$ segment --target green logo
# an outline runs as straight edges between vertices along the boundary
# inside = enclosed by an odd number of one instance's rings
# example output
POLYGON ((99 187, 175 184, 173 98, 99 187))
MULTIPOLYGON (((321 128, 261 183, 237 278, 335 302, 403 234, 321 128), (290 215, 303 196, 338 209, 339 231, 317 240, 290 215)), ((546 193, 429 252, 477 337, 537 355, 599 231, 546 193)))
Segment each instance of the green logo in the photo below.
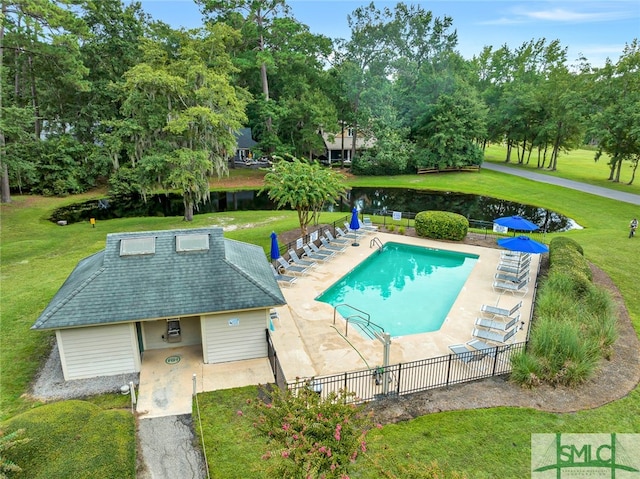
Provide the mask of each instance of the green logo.
POLYGON ((594 477, 615 479, 640 478, 640 434, 556 434, 532 434, 531 463, 531 479, 550 479, 594 477))
POLYGON ((179 363, 181 359, 182 358, 178 355, 173 355, 171 356, 170 356, 165 359, 165 363, 170 365, 179 363))

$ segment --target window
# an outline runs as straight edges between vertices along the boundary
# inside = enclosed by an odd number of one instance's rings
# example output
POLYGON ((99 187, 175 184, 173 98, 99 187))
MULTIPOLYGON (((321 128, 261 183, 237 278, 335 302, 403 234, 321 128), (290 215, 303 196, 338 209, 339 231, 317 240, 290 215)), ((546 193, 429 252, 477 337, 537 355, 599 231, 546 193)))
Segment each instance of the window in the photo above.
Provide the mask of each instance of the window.
POLYGON ((348 128, 347 133, 348 137, 353 137, 353 132, 354 134, 353 128, 348 128))
POLYGON ((209 234, 193 234, 189 235, 176 235, 176 252, 199 251, 205 251, 209 250, 209 234))
POLYGON ((121 239, 120 246, 120 256, 129 256, 136 255, 155 254, 155 237, 151 236, 152 237, 129 238, 121 239))

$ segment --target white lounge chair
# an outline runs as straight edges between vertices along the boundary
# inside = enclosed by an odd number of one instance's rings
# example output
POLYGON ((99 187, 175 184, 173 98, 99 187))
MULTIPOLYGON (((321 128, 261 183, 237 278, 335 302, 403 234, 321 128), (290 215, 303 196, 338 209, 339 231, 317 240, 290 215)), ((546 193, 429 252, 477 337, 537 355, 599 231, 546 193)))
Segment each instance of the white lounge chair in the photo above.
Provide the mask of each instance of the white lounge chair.
POLYGON ((523 253, 512 251, 504 251, 502 252, 501 253, 501 258, 506 261, 524 261, 531 258, 531 253, 523 253))
POLYGON ((506 272, 500 272, 496 273, 494 277, 496 280, 508 282, 519 283, 529 279, 529 271, 527 270, 519 274, 515 274, 506 272))
POLYGON ((351 233, 347 233, 339 227, 336 227, 336 231, 338 235, 342 238, 346 238, 347 239, 352 240, 356 238, 355 234, 351 233))
POLYGON ((520 266, 516 264, 512 264, 500 263, 497 268, 497 271, 509 273, 518 275, 516 274, 528 273, 530 270, 530 262, 524 265, 520 266))
POLYGON ((345 245, 340 246, 336 245, 332 245, 329 241, 329 240, 324 237, 320 237, 320 240, 322 244, 324 249, 338 253, 343 252, 346 250, 347 246, 345 245))
POLYGON ((343 244, 349 244, 350 240, 343 238, 338 238, 334 237, 330 230, 326 230, 324 234, 325 234, 330 243, 343 244))
POLYGON ((292 263, 296 265, 301 266, 311 267, 316 265, 318 264, 314 261, 306 260, 301 259, 297 254, 295 250, 291 249, 288 253, 292 263))
POLYGON ((519 324, 520 318, 519 313, 516 317, 512 318, 505 322, 486 318, 478 317, 476 320, 475 324, 482 327, 502 331, 507 331, 519 324))
POLYGON ((479 339, 473 339, 465 343, 465 344, 481 352, 490 357, 494 358, 496 357, 499 346, 489 344, 479 339))
MULTIPOLYGON (((374 231, 364 228, 360 227, 357 231, 357 234, 363 236, 364 234, 368 234, 373 232, 374 231)), ((350 234, 356 234, 356 230, 351 229, 350 225, 348 222, 344 222, 344 224, 346 231, 350 234)), ((359 224, 361 224, 360 221, 359 224)))
POLYGON ((317 246, 314 242, 309 242, 308 245, 314 253, 328 256, 329 257, 333 257, 336 255, 337 251, 322 248, 322 249, 317 246))
POLYGON ((480 311, 489 315, 494 316, 510 317, 519 310, 522 306, 522 300, 510 309, 502 308, 494 306, 483 304, 480 311))
POLYGON ((513 328, 503 334, 496 331, 491 330, 487 330, 474 328, 472 332, 473 337, 490 341, 504 344, 516 334, 519 328, 513 328))
POLYGON ((369 232, 376 232, 378 231, 378 227, 374 225, 369 217, 365 217, 362 221, 359 221, 360 228, 361 230, 365 230, 369 232))
POLYGON ((481 360, 485 357, 485 353, 480 350, 471 350, 466 347, 466 345, 460 344, 455 345, 450 345, 449 348, 452 352, 458 359, 464 363, 468 363, 481 360))
POLYGON ((529 281, 528 279, 519 283, 515 283, 507 281, 494 281, 492 286, 495 292, 495 290, 504 292, 508 292, 514 294, 520 294, 525 295, 528 291, 528 285, 529 281))
MULTIPOLYGON (((271 263, 271 268, 274 274, 274 276, 278 282, 286 284, 290 286, 291 285, 296 282, 297 278, 293 276, 285 275, 279 273, 271 263)), ((270 318, 272 321, 275 317, 271 314, 270 313, 270 318)), ((274 316, 277 317, 277 311, 274 316)))
POLYGON ((289 263, 280 256, 277 260, 279 264, 279 268, 281 274, 286 272, 290 273, 301 274, 306 274, 310 267, 306 266, 301 266, 289 263))
POLYGON ((303 257, 311 259, 321 261, 327 261, 331 259, 332 255, 315 253, 316 252, 312 251, 308 244, 306 244, 302 246, 304 251, 303 257))

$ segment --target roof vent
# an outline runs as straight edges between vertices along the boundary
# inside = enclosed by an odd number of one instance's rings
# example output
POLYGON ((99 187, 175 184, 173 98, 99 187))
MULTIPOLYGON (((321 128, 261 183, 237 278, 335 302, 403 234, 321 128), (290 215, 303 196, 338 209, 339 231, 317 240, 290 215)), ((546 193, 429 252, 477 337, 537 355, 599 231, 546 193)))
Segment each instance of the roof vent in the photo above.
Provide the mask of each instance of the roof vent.
POLYGON ((155 237, 151 236, 152 237, 127 238, 121 239, 120 246, 120 256, 146 255, 155 253, 155 237))
POLYGON ((201 251, 205 251, 209 250, 209 234, 188 234, 186 235, 176 235, 176 251, 178 252, 201 251))

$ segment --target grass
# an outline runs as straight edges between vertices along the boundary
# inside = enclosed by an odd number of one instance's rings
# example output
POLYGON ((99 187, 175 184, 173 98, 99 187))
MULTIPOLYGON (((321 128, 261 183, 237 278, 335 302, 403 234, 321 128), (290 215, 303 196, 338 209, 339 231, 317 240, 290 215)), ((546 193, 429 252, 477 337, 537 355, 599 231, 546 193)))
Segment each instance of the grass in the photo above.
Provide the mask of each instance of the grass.
MULTIPOLYGON (((192 223, 186 224, 179 218, 132 218, 99 222, 94 229, 87 222, 60 227, 46 220, 54 208, 91 199, 92 194, 69 198, 15 197, 12 204, 1 206, 2 221, 0 242, 2 259, 0 266, 2 285, 0 308, 2 315, 0 342, 1 365, 0 421, 43 406, 23 396, 38 367, 48 353, 51 334, 29 331, 31 326, 80 259, 104 248, 106 233, 220 225, 228 227, 225 237, 260 245, 268 252, 270 231, 288 231, 297 227, 296 213, 283 211, 251 211, 196 215, 192 223)), ((624 399, 594 410, 572 414, 556 415, 527 410, 505 408, 437 414, 385 428, 378 432, 380 456, 375 460, 383 465, 393 457, 400 460, 407 454, 415 460, 429 461, 434 458, 445 461, 455 469, 470 472, 469 477, 528 477, 528 450, 531 432, 640 432, 640 395, 636 389, 624 399)), ((629 219, 638 215, 636 206, 482 169, 479 173, 454 173, 435 175, 355 178, 349 182, 354 186, 417 188, 480 194, 549 208, 574 219, 586 229, 561 234, 575 239, 583 246, 586 258, 606 271, 620 289, 636 330, 640 332, 640 298, 637 285, 637 273, 640 269, 639 239, 627 239, 629 219)), ((238 469, 238 457, 249 466, 261 447, 248 437, 246 445, 229 447, 215 464, 216 470, 232 471, 238 469)), ((221 449, 223 440, 236 434, 223 423, 216 424, 216 416, 207 416, 205 427, 219 427, 215 441, 206 443, 221 449)), ((576 175, 584 174, 568 172, 571 155, 561 157, 559 174, 576 175)), ((116 399, 95 400, 104 408, 120 406, 116 399)), ((343 217, 343 213, 323 214, 320 221, 327 222, 343 217)), ((375 477, 375 471, 360 470, 357 477, 375 477)), ((105 425, 119 423, 112 416, 104 416, 105 425)))
POLYGON ((11 459, 25 471, 15 477, 28 477, 34 479, 67 478, 82 479, 93 479, 97 477, 105 479, 132 479, 136 478, 135 467, 135 424, 130 413, 126 411, 106 410, 85 401, 64 401, 32 409, 9 420, 4 426, 9 431, 25 428, 25 437, 31 439, 28 443, 12 450, 11 459))

